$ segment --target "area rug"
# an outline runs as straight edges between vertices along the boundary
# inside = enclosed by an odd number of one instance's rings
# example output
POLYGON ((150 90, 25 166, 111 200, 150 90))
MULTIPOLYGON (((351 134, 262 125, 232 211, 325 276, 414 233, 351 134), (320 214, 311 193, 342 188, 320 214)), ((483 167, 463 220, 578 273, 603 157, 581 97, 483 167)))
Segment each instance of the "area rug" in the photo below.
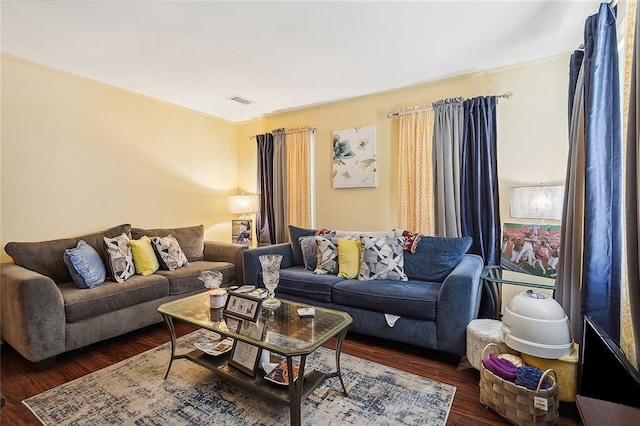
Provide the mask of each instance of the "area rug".
MULTIPOLYGON (((243 390, 221 380, 208 370, 188 360, 174 360, 168 379, 163 380, 170 354, 169 343, 158 347, 22 401, 44 425, 206 425, 281 425, 289 423, 289 407, 266 399, 255 399, 250 391, 243 390)), ((455 387, 342 353, 341 362, 343 377, 349 396, 343 396, 338 378, 327 379, 303 404, 302 412, 303 425, 342 425, 346 424, 389 425, 445 425, 454 396, 455 387)), ((307 361, 312 367, 326 372, 334 370, 334 351, 321 347, 307 361)), ((210 331, 200 330, 179 338, 176 354, 193 349, 193 343, 211 341, 210 331)))

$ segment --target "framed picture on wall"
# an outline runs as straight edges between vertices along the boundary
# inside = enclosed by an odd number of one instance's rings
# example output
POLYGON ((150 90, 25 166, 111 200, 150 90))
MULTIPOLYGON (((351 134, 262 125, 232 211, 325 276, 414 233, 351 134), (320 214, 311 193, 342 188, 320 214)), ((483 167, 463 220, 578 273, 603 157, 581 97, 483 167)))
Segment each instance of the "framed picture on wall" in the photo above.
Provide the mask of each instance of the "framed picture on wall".
POLYGON ((504 223, 503 228, 501 252, 501 267, 507 270, 555 279, 557 275, 557 268, 559 257, 561 228, 559 225, 539 224, 504 223))
POLYGON ((376 125, 360 127, 333 131, 333 188, 343 188, 376 187, 377 183, 376 179, 377 173, 376 148, 376 125))
POLYGON ((235 243, 245 245, 251 247, 252 243, 252 221, 248 219, 242 219, 240 220, 232 220, 232 242, 235 243))

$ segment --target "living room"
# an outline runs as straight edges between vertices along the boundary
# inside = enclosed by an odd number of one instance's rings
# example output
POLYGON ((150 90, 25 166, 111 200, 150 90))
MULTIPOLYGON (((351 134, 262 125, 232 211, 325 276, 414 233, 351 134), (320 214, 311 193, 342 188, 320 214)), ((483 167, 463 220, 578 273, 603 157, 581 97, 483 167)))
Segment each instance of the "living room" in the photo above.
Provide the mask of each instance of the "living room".
MULTIPOLYGON (((226 197, 242 193, 256 193, 257 155, 255 135, 281 128, 315 127, 314 173, 314 227, 335 229, 388 230, 398 227, 398 124, 387 113, 448 98, 498 95, 512 91, 512 99, 500 99, 497 107, 498 169, 502 222, 519 221, 509 215, 509 189, 516 186, 564 185, 569 151, 567 116, 568 67, 571 51, 510 63, 485 69, 470 65, 462 71, 416 84, 275 111, 243 120, 224 119, 172 101, 171 87, 166 88, 165 96, 156 98, 109 83, 66 70, 54 57, 39 62, 2 49, 2 217, 1 236, 2 246, 11 241, 41 241, 89 233, 126 223, 148 228, 173 228, 203 224, 206 240, 231 242, 231 220, 238 218, 227 211, 226 197), (376 126, 377 186, 369 188, 336 189, 331 186, 332 131, 370 125, 376 126)), ((428 353, 359 336, 346 341, 344 352, 374 360, 380 355, 388 357, 387 364, 405 364, 414 375, 426 370, 436 371, 428 377, 458 386, 449 424, 503 424, 502 419, 478 403, 477 372, 467 365, 451 366, 428 353)), ((40 383, 35 387, 46 390, 169 341, 163 323, 68 354, 48 373, 40 373, 13 357, 4 360, 9 349, 3 344, 3 373, 11 362, 12 374, 40 383)), ((16 398, 16 385, 3 381, 3 392, 9 400, 0 417, 11 407, 11 420, 37 424, 16 398)), ((581 43, 584 18, 597 11, 598 2, 590 2, 569 45, 574 49, 581 43)), ((562 424, 575 424, 578 415, 571 409, 560 414, 562 424)), ((341 67, 319 56, 317 67, 341 67)), ((194 330, 184 323, 177 328, 181 336, 194 330)), ((537 32, 551 31, 554 23, 541 23, 537 32)), ((103 65, 98 61, 87 65, 86 74, 103 65)), ((472 45, 456 47, 461 53, 477 47, 472 45)), ((82 45, 82 36, 77 37, 78 46, 69 46, 69 52, 82 45)), ((2 262, 12 259, 3 251, 2 262)), ((145 69, 151 80, 153 67, 145 69)), ((181 78, 189 79, 188 69, 181 78)))

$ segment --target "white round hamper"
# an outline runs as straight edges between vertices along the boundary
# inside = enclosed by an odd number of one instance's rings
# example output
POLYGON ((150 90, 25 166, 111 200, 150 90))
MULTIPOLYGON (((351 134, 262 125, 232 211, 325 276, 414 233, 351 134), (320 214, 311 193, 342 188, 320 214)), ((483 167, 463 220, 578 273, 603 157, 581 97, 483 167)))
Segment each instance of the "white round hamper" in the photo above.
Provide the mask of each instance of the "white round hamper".
POLYGON ((499 348, 498 353, 507 353, 519 355, 519 352, 513 350, 501 341, 501 328, 502 324, 500 320, 486 319, 477 319, 471 321, 468 325, 466 331, 466 356, 471 365, 479 371, 482 359, 481 354, 486 345, 490 343, 495 343, 499 348))

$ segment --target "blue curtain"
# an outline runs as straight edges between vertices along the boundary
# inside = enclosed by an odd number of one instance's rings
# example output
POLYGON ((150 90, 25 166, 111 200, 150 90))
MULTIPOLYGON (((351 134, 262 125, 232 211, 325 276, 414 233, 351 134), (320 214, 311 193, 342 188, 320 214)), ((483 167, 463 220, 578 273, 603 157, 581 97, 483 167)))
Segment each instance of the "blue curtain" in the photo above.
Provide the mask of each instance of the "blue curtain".
POLYGON ((620 307, 622 228, 621 206, 622 200, 622 175, 620 101, 615 9, 602 2, 598 14, 588 17, 585 27, 584 79, 585 113, 585 200, 583 279, 581 295, 581 314, 590 316, 603 327, 610 336, 619 342, 620 328, 620 307))
POLYGON ((464 102, 464 132, 461 156, 461 226, 463 236, 469 236, 473 238, 473 242, 469 252, 480 255, 484 259, 485 265, 499 265, 500 259, 500 244, 501 226, 499 208, 497 165, 496 110, 496 96, 471 98, 464 102))
POLYGON ((268 133, 261 135, 256 135, 257 145, 257 187, 259 188, 260 200, 260 211, 257 218, 256 226, 258 243, 263 243, 270 244, 276 241, 275 236, 275 224, 274 201, 273 187, 274 173, 273 159, 274 155, 274 141, 272 133, 268 133))

